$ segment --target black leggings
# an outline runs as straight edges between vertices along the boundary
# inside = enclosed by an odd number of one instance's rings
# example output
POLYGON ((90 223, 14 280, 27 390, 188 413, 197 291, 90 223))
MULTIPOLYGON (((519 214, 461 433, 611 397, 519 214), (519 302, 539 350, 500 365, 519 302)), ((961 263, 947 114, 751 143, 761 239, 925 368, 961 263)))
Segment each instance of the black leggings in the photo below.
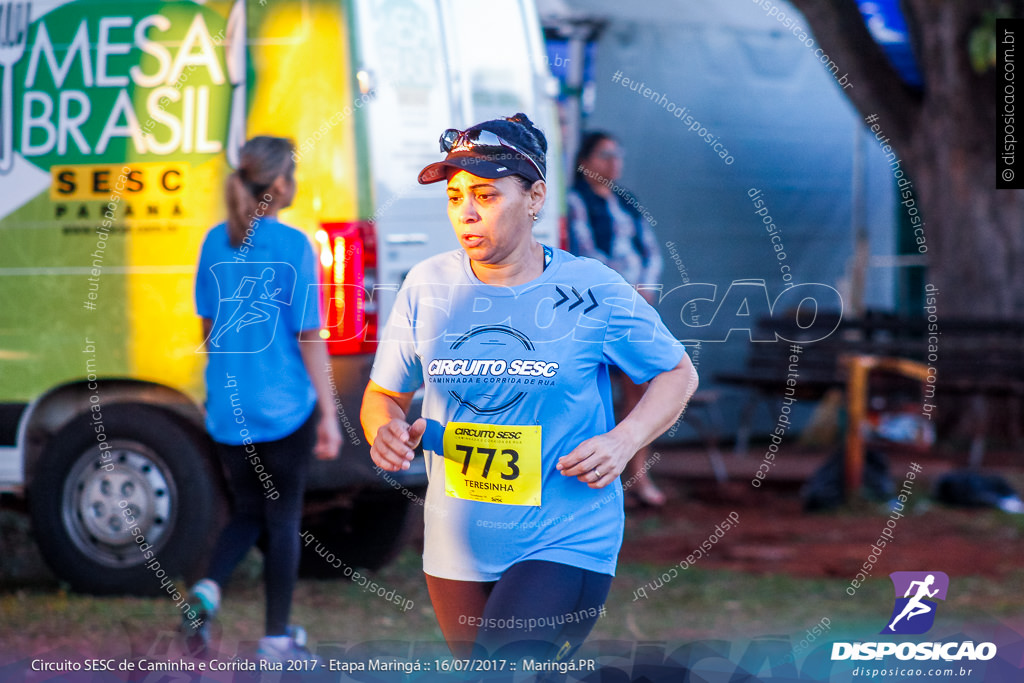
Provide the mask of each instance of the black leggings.
POLYGON ((560 661, 569 657, 583 642, 604 610, 604 606, 611 584, 612 576, 567 565, 542 560, 528 560, 513 565, 495 582, 458 581, 426 576, 432 603, 446 641, 456 657, 485 657, 499 655, 507 659, 526 657, 560 661))
POLYGON ((218 453, 226 470, 233 503, 231 519, 219 536, 206 576, 224 586, 235 568, 265 531, 264 569, 266 604, 266 634, 271 636, 286 635, 292 597, 297 577, 300 555, 300 526, 304 492, 319 416, 315 408, 309 419, 292 434, 276 441, 257 443, 247 446, 236 446, 217 443, 218 453))

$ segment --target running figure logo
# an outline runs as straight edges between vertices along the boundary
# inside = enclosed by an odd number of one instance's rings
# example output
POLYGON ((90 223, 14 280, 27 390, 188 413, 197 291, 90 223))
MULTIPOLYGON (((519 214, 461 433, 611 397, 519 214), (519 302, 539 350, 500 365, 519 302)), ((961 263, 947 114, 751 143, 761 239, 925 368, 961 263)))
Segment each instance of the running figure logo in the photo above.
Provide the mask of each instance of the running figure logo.
POLYGON ((206 349, 207 353, 257 353, 268 347, 277 328, 282 306, 290 306, 296 281, 295 269, 289 263, 252 263, 222 262, 213 265, 211 269, 220 293, 218 308, 206 349))
POLYGON ((905 571, 889 574, 894 586, 896 598, 889 624, 879 633, 912 635, 925 633, 931 628, 934 622, 937 603, 928 598, 944 600, 948 591, 949 578, 945 573, 937 571, 919 572, 909 572, 905 571))

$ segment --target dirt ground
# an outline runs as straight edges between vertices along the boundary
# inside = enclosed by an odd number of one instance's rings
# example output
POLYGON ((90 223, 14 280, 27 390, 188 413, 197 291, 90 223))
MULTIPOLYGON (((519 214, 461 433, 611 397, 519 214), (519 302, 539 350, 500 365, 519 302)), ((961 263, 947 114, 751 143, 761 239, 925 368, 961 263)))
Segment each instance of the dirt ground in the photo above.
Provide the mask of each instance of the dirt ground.
MULTIPOLYGON (((706 455, 700 450, 665 450, 651 472, 671 497, 666 510, 630 509, 631 526, 657 526, 647 534, 627 534, 620 558, 635 562, 675 564, 694 551, 733 510, 739 515, 740 524, 725 534, 701 565, 705 569, 721 568, 752 573, 783 573, 806 577, 854 577, 865 562, 891 515, 885 504, 862 501, 836 512, 804 513, 798 489, 824 459, 823 453, 787 453, 769 473, 760 489, 750 484, 763 456, 755 446, 746 457, 725 456, 730 481, 720 485, 713 480, 706 455)), ((1024 551, 1024 515, 1012 515, 989 509, 951 508, 929 500, 932 482, 955 466, 955 456, 891 454, 889 473, 898 490, 912 460, 923 469, 914 481, 904 516, 895 520, 894 542, 882 549, 872 573, 876 576, 899 570, 939 570, 955 576, 980 576, 1001 580, 1020 570, 1024 551)), ((997 453, 987 455, 984 471, 1001 475, 1019 492, 1024 491, 1024 473, 1018 453, 997 453)))
MULTIPOLYGON (((809 514, 802 510, 800 488, 825 458, 824 452, 786 452, 772 468, 759 489, 750 484, 764 454, 755 445, 745 458, 726 452, 723 459, 729 478, 725 483, 716 483, 705 451, 695 448, 658 449, 651 472, 670 500, 661 510, 631 506, 620 561, 661 565, 677 564, 698 548, 730 513, 735 512, 741 522, 718 541, 713 552, 700 561, 702 568, 735 570, 755 574, 785 573, 800 577, 853 578, 867 559, 891 516, 886 504, 860 501, 836 511, 809 514)), ((890 476, 898 490, 912 461, 922 466, 902 518, 895 520, 894 542, 884 548, 872 573, 876 576, 913 568, 932 569, 959 576, 969 575, 1001 580, 1022 569, 1020 558, 1024 557, 1024 515, 1011 515, 994 510, 953 508, 933 502, 929 496, 933 481, 956 466, 956 455, 890 455, 890 476)), ((42 580, 43 586, 54 580, 31 544, 25 545, 30 532, 27 516, 18 514, 13 529, 9 512, 0 539, 4 557, 0 567, 0 592, 7 583, 23 584, 27 576, 42 580)), ((1019 492, 1024 492, 1024 463, 1016 453, 993 453, 986 456, 984 471, 1001 475, 1019 492)))
MULTIPOLYGON (((861 569, 891 515, 885 504, 861 501, 833 512, 808 514, 801 509, 800 487, 824 460, 824 453, 784 452, 758 489, 750 483, 763 458, 763 448, 753 447, 747 456, 724 455, 729 481, 716 484, 707 455, 700 449, 660 449, 652 473, 670 498, 664 509, 630 507, 620 562, 621 575, 613 586, 614 617, 598 625, 598 637, 689 642, 713 633, 717 638, 765 633, 801 633, 820 618, 818 606, 789 599, 804 585, 776 582, 778 576, 832 580, 816 587, 809 603, 832 601, 826 614, 837 617, 862 604, 869 604, 870 621, 879 619, 872 601, 837 604, 833 599, 861 569), (637 601, 633 591, 694 553, 730 515, 739 523, 719 538, 687 582, 673 582, 653 599, 637 601), (756 595, 763 607, 741 601, 743 595, 756 595), (687 619, 678 618, 685 605, 687 619)), ((1024 609, 1019 588, 1024 578, 1024 517, 986 509, 953 509, 929 500, 931 483, 955 465, 955 458, 938 455, 894 456, 889 460, 892 479, 898 489, 912 460, 920 465, 907 508, 892 530, 893 541, 884 548, 871 570, 874 582, 894 571, 942 571, 958 580, 970 577, 970 589, 958 592, 958 614, 971 613, 974 607, 997 614, 1003 625, 1024 633, 1024 609)), ((170 642, 167 628, 178 616, 166 601, 151 599, 101 599, 67 594, 42 564, 25 514, 5 509, 0 517, 0 615, 10 608, 22 615, 18 623, 0 618, 0 680, 7 666, 30 655, 58 658, 78 653, 109 652, 111 657, 137 656, 170 642)), ((417 609, 396 617, 356 587, 340 582, 301 581, 297 592, 298 621, 327 640, 360 642, 368 633, 400 633, 407 638, 436 641, 440 638, 419 569, 419 556, 412 548, 375 578, 416 600, 417 609)), ((225 638, 233 643, 255 642, 262 619, 262 586, 251 576, 233 598, 225 638)), ((1024 469, 1015 453, 987 456, 985 471, 1002 475, 1017 491, 1024 491, 1024 469)))

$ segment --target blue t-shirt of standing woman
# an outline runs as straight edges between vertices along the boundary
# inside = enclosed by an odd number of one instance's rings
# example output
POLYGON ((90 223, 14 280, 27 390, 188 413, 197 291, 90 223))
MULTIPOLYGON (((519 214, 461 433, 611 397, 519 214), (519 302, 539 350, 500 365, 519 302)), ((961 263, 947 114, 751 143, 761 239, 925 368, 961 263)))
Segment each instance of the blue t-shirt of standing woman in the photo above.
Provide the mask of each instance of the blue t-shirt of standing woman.
POLYGON ((316 404, 315 391, 300 353, 298 333, 322 327, 315 256, 310 242, 302 232, 268 217, 256 222, 251 240, 238 249, 230 245, 226 223, 210 229, 202 246, 195 287, 197 315, 214 321, 206 344, 207 430, 216 441, 231 445, 271 441, 290 435, 309 418, 316 404))

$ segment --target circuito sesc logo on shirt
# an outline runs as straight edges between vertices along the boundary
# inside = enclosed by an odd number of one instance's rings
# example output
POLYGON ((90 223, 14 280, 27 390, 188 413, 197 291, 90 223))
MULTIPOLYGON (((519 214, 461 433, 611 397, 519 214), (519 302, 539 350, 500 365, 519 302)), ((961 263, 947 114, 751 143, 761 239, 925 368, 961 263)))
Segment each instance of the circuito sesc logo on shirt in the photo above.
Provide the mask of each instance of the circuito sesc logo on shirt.
POLYGON ((487 325, 474 328, 454 340, 450 346, 454 358, 435 358, 427 366, 427 374, 433 382, 451 384, 448 392, 451 397, 477 415, 496 415, 510 410, 523 401, 527 394, 521 389, 529 385, 554 385, 559 366, 557 362, 526 357, 536 351, 535 345, 524 332, 505 325, 487 325), (463 384, 485 384, 482 391, 466 391, 463 384), (487 355, 494 355, 495 348, 508 359, 487 359, 487 355))

